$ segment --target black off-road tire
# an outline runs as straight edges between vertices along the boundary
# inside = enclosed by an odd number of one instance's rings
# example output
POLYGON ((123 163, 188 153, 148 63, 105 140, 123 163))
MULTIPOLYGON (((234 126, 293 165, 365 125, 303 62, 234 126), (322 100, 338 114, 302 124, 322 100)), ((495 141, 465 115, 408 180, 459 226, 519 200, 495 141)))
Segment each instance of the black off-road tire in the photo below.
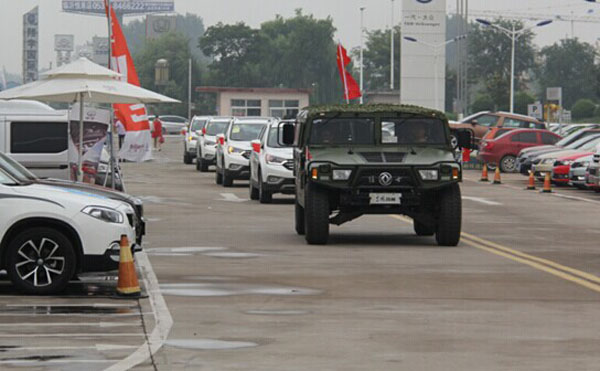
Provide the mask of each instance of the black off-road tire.
POLYGON ((262 175, 260 171, 259 171, 258 175, 259 181, 259 202, 262 204, 267 204, 272 203, 272 192, 266 190, 264 184, 262 180, 262 175))
POLYGON ((300 235, 304 235, 305 233, 305 215, 304 208, 299 204, 297 200, 295 202, 295 229, 297 234, 300 235))
POLYGON ((250 179, 249 184, 249 196, 251 200, 258 200, 259 198, 259 191, 254 185, 252 179, 250 179))
MULTIPOLYGON (((6 268, 9 278, 18 290, 26 294, 37 295, 48 295, 62 292, 76 272, 76 257, 73 243, 63 234, 55 229, 44 227, 37 227, 28 229, 20 233, 9 241, 6 254, 6 268), (23 255, 19 254, 19 249, 26 245, 28 241, 32 241, 40 249, 44 262, 41 266, 34 262, 16 266, 25 260, 23 255), (23 278, 29 271, 37 268, 39 273, 38 278, 38 284, 45 284, 41 286, 35 286, 33 282, 23 278), (51 282, 47 285, 48 281, 44 267, 57 271, 60 270, 60 274, 51 273, 51 282), (54 248, 54 244, 59 245, 52 256, 55 258, 59 257, 65 260, 61 265, 60 260, 46 259, 54 248), (44 238, 46 242, 42 245, 44 238)), ((25 247, 23 251, 31 260, 38 261, 33 255, 34 250, 25 247)))
POLYGON ((415 233, 419 236, 433 236, 435 233, 435 229, 417 221, 418 220, 413 220, 413 225, 415 233))
POLYGON ((308 244, 322 245, 327 244, 329 236, 329 217, 330 213, 329 202, 329 196, 326 190, 320 189, 316 186, 308 183, 305 190, 305 207, 304 211, 305 229, 305 238, 308 244))
POLYGON ((462 219, 462 205, 460 188, 458 184, 452 184, 452 185, 438 193, 437 203, 439 208, 437 225, 435 237, 439 246, 457 246, 460 240, 462 219))
POLYGON ((193 158, 184 148, 184 152, 183 159, 184 164, 188 165, 193 163, 193 158))
POLYGON ((227 176, 224 172, 222 178, 222 183, 224 187, 232 187, 233 185, 233 181, 234 181, 232 177, 231 176, 227 176))
POLYGON ((220 173, 218 167, 215 171, 215 181, 217 185, 219 185, 223 184, 223 175, 220 173))

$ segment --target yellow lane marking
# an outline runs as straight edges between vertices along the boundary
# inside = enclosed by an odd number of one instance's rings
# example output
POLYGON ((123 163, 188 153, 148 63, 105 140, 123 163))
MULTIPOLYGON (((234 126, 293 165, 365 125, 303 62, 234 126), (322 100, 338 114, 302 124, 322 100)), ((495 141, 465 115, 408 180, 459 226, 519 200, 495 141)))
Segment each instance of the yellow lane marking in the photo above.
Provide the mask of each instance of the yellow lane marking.
MULTIPOLYGON (((569 267, 562 265, 552 261, 527 254, 478 237, 465 232, 461 232, 462 242, 472 247, 492 253, 529 266, 582 286, 600 293, 600 285, 595 283, 600 283, 600 278, 594 275, 569 267)), ((407 223, 412 223, 412 219, 403 216, 391 215, 394 218, 407 223)))

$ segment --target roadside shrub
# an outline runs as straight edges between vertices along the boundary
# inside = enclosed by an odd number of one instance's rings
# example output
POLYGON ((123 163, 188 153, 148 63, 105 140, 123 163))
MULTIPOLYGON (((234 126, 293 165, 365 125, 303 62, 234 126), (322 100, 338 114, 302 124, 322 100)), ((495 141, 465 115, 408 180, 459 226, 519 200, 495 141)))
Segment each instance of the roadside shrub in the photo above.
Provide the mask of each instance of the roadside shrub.
POLYGON ((573 106, 571 110, 573 119, 577 120, 582 119, 589 118, 593 117, 596 110, 596 104, 592 100, 588 99, 579 99, 573 106))
POLYGON ((495 104, 491 96, 487 94, 481 94, 476 97, 471 106, 471 107, 472 112, 489 111, 487 110, 493 111, 495 108, 495 104))

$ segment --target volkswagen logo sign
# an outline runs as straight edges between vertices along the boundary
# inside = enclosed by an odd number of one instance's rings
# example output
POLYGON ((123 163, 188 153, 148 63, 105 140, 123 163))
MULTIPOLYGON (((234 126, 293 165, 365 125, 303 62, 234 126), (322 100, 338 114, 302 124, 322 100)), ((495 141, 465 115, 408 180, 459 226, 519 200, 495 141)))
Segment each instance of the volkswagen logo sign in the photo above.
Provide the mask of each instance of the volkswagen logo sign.
POLYGON ((378 179, 381 186, 389 186, 392 184, 393 180, 393 176, 388 172, 382 172, 379 176, 379 178, 378 179))

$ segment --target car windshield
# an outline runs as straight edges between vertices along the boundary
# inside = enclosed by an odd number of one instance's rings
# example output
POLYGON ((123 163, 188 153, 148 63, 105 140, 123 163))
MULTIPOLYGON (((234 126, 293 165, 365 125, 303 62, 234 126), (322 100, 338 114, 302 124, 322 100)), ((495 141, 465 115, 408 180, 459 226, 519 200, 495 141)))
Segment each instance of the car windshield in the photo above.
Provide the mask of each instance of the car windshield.
POLYGON ((402 119, 385 119, 382 123, 382 143, 385 144, 432 145, 442 145, 447 144, 447 140, 444 122, 438 119, 422 118, 406 118, 402 119))
POLYGON ((266 124, 261 124, 239 123, 234 123, 231 129, 230 139, 237 141, 251 141, 257 139, 262 131, 266 124))
POLYGON ((267 140, 267 143, 268 147, 275 148, 285 148, 285 147, 281 145, 279 140, 278 139, 278 135, 279 131, 277 127, 274 127, 270 128, 267 140))
POLYGON ((193 131, 195 131, 202 130, 206 123, 206 120, 203 120, 197 119, 192 122, 190 130, 193 131))
POLYGON ((20 181, 24 182, 33 181, 37 179, 37 177, 19 163, 14 160, 8 156, 0 152, 0 169, 1 169, 20 181))
POLYGON ((347 144, 362 145, 371 145, 375 143, 374 135, 375 129, 375 123, 374 119, 368 118, 338 118, 326 119, 317 119, 312 121, 312 127, 310 137, 310 144, 323 145, 343 145, 347 144))
POLYGON ((0 170, 0 184, 7 185, 13 185, 18 184, 17 180, 11 177, 6 173, 4 171, 0 170))
POLYGON ((595 134, 597 135, 583 137, 565 147, 567 149, 577 149, 581 147, 587 143, 595 139, 600 137, 600 134, 595 134))
POLYGON ((228 122, 210 122, 206 127, 206 135, 214 136, 220 134, 224 133, 225 130, 228 124, 228 122))

